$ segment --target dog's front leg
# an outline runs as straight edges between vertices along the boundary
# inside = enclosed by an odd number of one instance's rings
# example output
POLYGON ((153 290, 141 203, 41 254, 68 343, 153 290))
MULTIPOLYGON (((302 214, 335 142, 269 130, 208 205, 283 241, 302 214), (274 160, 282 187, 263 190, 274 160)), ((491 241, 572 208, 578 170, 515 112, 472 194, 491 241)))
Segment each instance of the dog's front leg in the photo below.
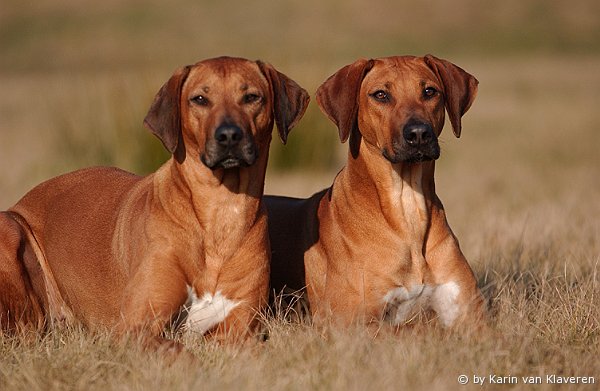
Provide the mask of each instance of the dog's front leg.
POLYGON ((458 241, 448 225, 443 208, 433 207, 432 222, 427 240, 425 258, 434 283, 434 288, 431 299, 431 305, 437 314, 440 321, 444 327, 470 326, 476 329, 485 326, 486 314, 484 299, 477 285, 475 275, 459 247, 458 241))
POLYGON ((185 302, 187 297, 186 283, 182 272, 168 263, 157 261, 142 263, 127 285, 122 299, 121 312, 121 320, 116 331, 122 336, 137 337, 145 348, 158 351, 168 356, 176 356, 184 350, 183 345, 178 342, 164 338, 162 334, 174 315, 185 302))
POLYGON ((222 343, 235 343, 251 341, 260 327, 260 321, 268 301, 270 253, 266 230, 263 224, 256 228, 246 237, 242 246, 233 257, 224 262, 219 269, 218 278, 209 285, 214 287, 206 291, 207 285, 196 284, 194 297, 189 308, 185 328, 190 332, 206 334, 209 338, 222 343))

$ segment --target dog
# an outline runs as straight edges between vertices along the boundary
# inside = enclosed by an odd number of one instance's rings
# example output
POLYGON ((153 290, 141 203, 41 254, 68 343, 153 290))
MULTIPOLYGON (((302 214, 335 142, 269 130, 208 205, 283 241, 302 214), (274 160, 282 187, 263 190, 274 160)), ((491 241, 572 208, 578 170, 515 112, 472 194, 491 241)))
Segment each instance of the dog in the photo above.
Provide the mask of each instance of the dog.
POLYGON ((194 301, 186 325, 219 341, 233 342, 246 340, 257 328, 257 315, 267 303, 270 259, 266 211, 261 200, 272 130, 275 123, 284 144, 289 132, 303 115, 309 100, 308 93, 295 82, 267 63, 220 56, 178 69, 158 92, 144 121, 145 126, 160 139, 172 157, 153 174, 142 177, 114 168, 88 168, 53 178, 37 186, 7 211, 0 213, 0 325, 5 332, 30 327, 41 329, 50 324, 79 322, 91 329, 110 329, 121 335, 137 335, 145 347, 180 353, 182 345, 163 336, 164 328, 178 312, 190 294, 194 301))
POLYGON ((461 134, 461 118, 475 99, 478 83, 474 77, 450 62, 428 55, 424 57, 400 56, 357 61, 340 69, 318 88, 316 98, 321 109, 338 128, 341 141, 350 140, 347 165, 337 174, 332 186, 306 199, 266 196, 272 252, 271 289, 277 293, 284 289, 299 290, 305 288, 312 317, 318 323, 379 325, 382 321, 397 326, 408 324, 421 310, 434 314, 445 328, 468 323, 479 324, 484 317, 483 300, 474 276, 446 219, 444 208, 435 191, 434 174, 435 161, 440 155, 439 138, 447 112, 456 137, 461 134))

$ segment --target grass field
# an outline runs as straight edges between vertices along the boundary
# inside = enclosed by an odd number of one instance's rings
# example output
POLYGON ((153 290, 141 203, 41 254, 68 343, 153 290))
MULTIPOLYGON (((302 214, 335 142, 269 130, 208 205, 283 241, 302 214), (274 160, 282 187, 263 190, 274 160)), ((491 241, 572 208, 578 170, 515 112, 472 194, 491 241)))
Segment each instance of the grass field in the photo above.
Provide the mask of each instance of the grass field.
MULTIPOLYGON (((265 321, 270 339, 251 348, 222 348, 193 336, 183 340, 198 359, 195 364, 181 360, 169 365, 133 344, 118 345, 105 335, 92 335, 80 329, 58 330, 32 338, 0 336, 0 390, 70 390, 259 389, 438 390, 459 389, 458 376, 474 376, 517 376, 518 384, 497 385, 494 389, 528 389, 521 376, 542 376, 543 384, 534 389, 597 389, 600 382, 600 141, 600 19, 600 3, 593 1, 508 1, 485 5, 467 0, 452 2, 385 1, 367 5, 338 0, 322 4, 316 0, 230 5, 209 0, 200 6, 184 0, 169 2, 106 2, 45 1, 26 3, 8 0, 0 11, 0 209, 8 208, 33 185, 59 173, 90 165, 114 165, 140 173, 152 172, 166 157, 159 142, 140 125, 153 95, 178 65, 225 53, 267 60, 303 85, 312 95, 320 83, 338 68, 359 57, 432 53, 455 62, 480 80, 479 96, 463 120, 463 136, 457 141, 447 127, 442 136, 442 156, 437 165, 437 187, 452 226, 489 302, 491 330, 476 337, 421 327, 394 336, 385 333, 373 341, 363 329, 315 331, 308 321, 296 323, 277 318, 265 321), (546 375, 595 377, 596 385, 547 384, 546 375)), ((338 143, 335 129, 320 113, 314 102, 284 148, 274 137, 266 187, 268 193, 305 196, 329 185, 344 159, 346 146, 338 143)))

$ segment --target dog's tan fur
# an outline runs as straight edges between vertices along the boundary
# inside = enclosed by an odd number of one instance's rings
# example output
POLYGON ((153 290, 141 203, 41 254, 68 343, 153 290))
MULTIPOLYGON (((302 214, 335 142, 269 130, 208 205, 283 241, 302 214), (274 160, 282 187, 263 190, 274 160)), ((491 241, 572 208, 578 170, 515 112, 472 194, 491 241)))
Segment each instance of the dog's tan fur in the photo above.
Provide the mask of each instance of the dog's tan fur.
POLYGON ((396 325, 407 321, 412 304, 435 309, 446 326, 481 320, 484 311, 482 299, 473 274, 447 222, 443 206, 435 192, 434 177, 434 162, 438 155, 420 162, 407 162, 400 147, 404 127, 412 121, 429 124, 437 138, 443 129, 446 108, 456 136, 460 136, 462 115, 468 110, 477 92, 477 80, 457 66, 432 56, 420 57, 405 56, 358 61, 341 69, 321 85, 317 92, 317 100, 322 110, 338 126, 342 142, 351 139, 347 164, 336 177, 332 186, 306 200, 266 196, 273 254, 271 281, 273 290, 306 288, 311 312, 317 320, 332 319, 337 323, 370 322, 390 317, 396 325), (388 100, 382 103, 373 98, 377 91, 385 91, 388 100), (438 92, 431 97, 424 97, 426 87, 433 87, 438 92))
POLYGON ((275 121, 284 143, 289 131, 304 113, 309 99, 306 91, 268 64, 222 56, 179 69, 159 91, 144 122, 174 156, 150 176, 141 177, 113 168, 89 168, 64 175, 40 184, 6 212, 0 213, 0 312, 2 329, 9 330, 33 324, 38 327, 57 321, 79 321, 92 329, 103 328, 114 329, 119 333, 140 333, 146 345, 178 350, 180 346, 161 337, 161 331, 188 298, 186 286, 191 286, 198 294, 218 292, 239 303, 224 321, 208 332, 214 337, 231 341, 244 340, 255 328, 257 311, 264 307, 267 297, 270 253, 267 231, 267 216, 261 201, 272 129, 275 121), (230 168, 208 167, 200 161, 208 160, 206 146, 215 138, 215 130, 223 123, 238 126, 257 149, 249 163, 230 168), (194 98, 204 96, 206 105, 198 105, 194 98))

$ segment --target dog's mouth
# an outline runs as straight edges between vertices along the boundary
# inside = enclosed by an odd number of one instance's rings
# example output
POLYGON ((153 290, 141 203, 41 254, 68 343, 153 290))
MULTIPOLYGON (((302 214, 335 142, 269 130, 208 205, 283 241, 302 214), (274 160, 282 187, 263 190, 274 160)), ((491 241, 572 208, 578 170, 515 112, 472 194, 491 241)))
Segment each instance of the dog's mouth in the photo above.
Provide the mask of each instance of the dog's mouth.
POLYGON ((236 157, 225 157, 225 158, 221 160, 211 167, 208 167, 214 170, 220 168, 224 169, 228 169, 240 167, 247 167, 251 165, 252 163, 240 158, 236 157))
POLYGON ((212 170, 221 169, 229 169, 243 167, 248 167, 255 163, 258 156, 257 149, 252 144, 241 148, 229 149, 222 151, 211 153, 207 151, 200 156, 200 159, 204 165, 212 170))
POLYGON ((408 163, 418 163, 428 161, 437 160, 439 157, 439 151, 437 154, 433 153, 427 153, 423 151, 418 150, 407 157, 405 161, 408 163))
POLYGON ((419 163, 428 161, 437 160, 440 156, 440 150, 439 145, 436 143, 424 147, 416 148, 412 147, 408 148, 398 148, 400 149, 393 148, 393 153, 388 152, 388 150, 384 148, 381 155, 393 164, 402 163, 419 163))

